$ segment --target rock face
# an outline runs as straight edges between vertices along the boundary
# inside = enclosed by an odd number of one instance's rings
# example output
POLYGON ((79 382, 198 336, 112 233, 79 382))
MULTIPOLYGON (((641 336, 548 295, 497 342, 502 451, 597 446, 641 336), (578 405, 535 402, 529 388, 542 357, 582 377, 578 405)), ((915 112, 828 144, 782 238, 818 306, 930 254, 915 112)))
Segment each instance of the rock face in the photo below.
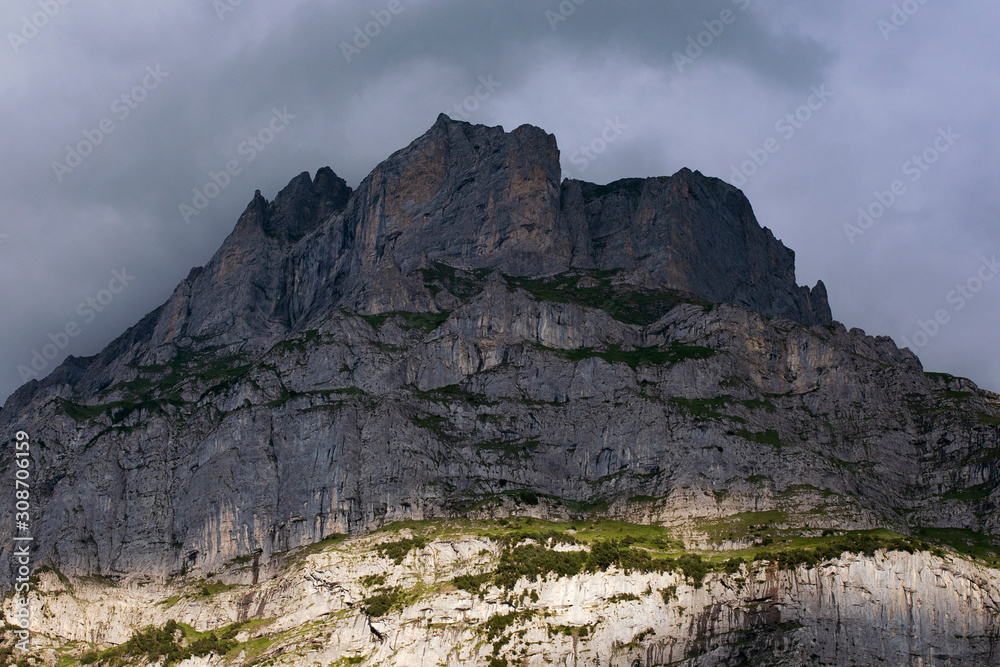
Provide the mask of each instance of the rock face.
MULTIPOLYGON (((252 586, 252 566, 245 564, 224 570, 214 592, 204 593, 205 582, 191 579, 141 586, 125 582, 113 588, 99 581, 61 579, 51 572, 41 575, 34 601, 41 610, 32 628, 39 638, 39 652, 55 664, 55 648, 68 641, 104 645, 125 643, 133 628, 160 627, 171 618, 203 632, 241 625, 226 659, 216 653, 186 661, 180 665, 279 664, 300 667, 357 663, 424 667, 488 664, 493 660, 533 667, 551 664, 629 667, 636 665, 894 665, 912 667, 940 664, 977 666, 994 665, 1000 656, 1000 573, 953 558, 891 551, 868 556, 843 555, 815 568, 741 567, 732 573, 708 575, 697 587, 678 573, 627 574, 619 570, 521 581, 510 591, 488 586, 479 596, 449 584, 457 575, 491 569, 496 559, 496 543, 473 535, 451 534, 410 552, 398 564, 372 547, 389 536, 346 541, 317 554, 293 557, 252 586), (403 591, 401 606, 369 615, 370 600, 380 590, 403 591)), ((147 664, 136 656, 128 664, 147 664)))
MULTIPOLYGON (((593 514, 674 527, 690 544, 705 549, 746 547, 717 526, 758 516, 753 523, 807 530, 890 529, 950 543, 967 555, 995 559, 1000 494, 1000 399, 964 379, 925 373, 912 352, 832 321, 822 282, 810 290, 795 284, 793 254, 757 223, 743 193, 716 179, 683 169, 672 177, 622 180, 605 186, 561 179, 555 138, 529 125, 510 132, 440 118, 426 134, 382 163, 353 191, 328 168, 296 177, 271 203, 258 193, 207 266, 193 270, 167 301, 93 358, 70 358, 47 378, 19 388, 0 412, 3 433, 25 430, 33 441, 34 564, 49 563, 69 575, 136 576, 159 582, 187 571, 210 572, 243 557, 266 565, 280 553, 340 533, 360 533, 398 520, 525 513, 568 520, 593 514)), ((10 560, 12 506, 0 507, 0 555, 10 560)), ((13 475, 12 437, 0 452, 0 474, 13 475)), ((0 581, 9 590, 13 569, 2 570, 0 581)))

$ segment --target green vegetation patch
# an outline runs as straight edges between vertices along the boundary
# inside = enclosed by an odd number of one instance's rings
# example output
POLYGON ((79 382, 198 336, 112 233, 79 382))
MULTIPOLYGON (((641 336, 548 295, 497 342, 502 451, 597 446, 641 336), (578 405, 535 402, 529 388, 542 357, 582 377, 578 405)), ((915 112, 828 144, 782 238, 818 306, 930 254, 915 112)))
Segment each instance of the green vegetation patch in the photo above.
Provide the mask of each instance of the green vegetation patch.
POLYGON ((384 574, 374 574, 365 576, 360 579, 360 583, 367 588, 372 588, 383 585, 385 583, 386 575, 384 574))
POLYGON ((458 384, 452 384, 427 391, 423 391, 418 389, 414 389, 414 395, 420 399, 445 404, 460 402, 468 404, 475 407, 496 405, 496 402, 488 400, 485 395, 473 393, 463 388, 458 384))
POLYGON ((607 511, 610 506, 610 499, 596 495, 584 500, 566 499, 561 502, 574 514, 588 515, 599 514, 607 511))
POLYGON ((508 629, 516 624, 528 621, 536 615, 536 611, 530 610, 514 611, 503 614, 492 614, 483 624, 483 628, 487 634, 487 638, 491 641, 496 639, 505 634, 508 629))
POLYGON ((977 412, 977 415, 981 424, 991 426, 995 426, 1000 425, 1000 417, 994 416, 981 412, 977 412))
POLYGON ((403 321, 403 328, 410 329, 417 329, 428 334, 442 324, 450 316, 450 311, 430 312, 395 311, 374 315, 357 315, 368 323, 373 329, 378 330, 389 318, 400 317, 403 321))
POLYGON ((741 404, 747 409, 753 411, 762 409, 772 413, 776 412, 776 406, 768 400, 739 400, 728 394, 710 398, 692 398, 674 397, 670 398, 670 403, 684 410, 694 417, 696 421, 715 421, 730 420, 742 423, 746 421, 741 417, 725 414, 719 411, 733 404, 741 404))
POLYGON ((910 393, 904 395, 904 399, 910 412, 917 417, 932 417, 944 412, 948 411, 948 407, 938 401, 929 401, 928 396, 918 393, 910 393))
POLYGON ((723 396, 709 399, 692 399, 680 397, 672 397, 668 400, 671 404, 688 412, 697 421, 721 421, 729 417, 717 411, 728 404, 728 397, 723 396))
POLYGON ((439 415, 428 413, 421 413, 411 417, 411 422, 418 427, 432 432, 441 440, 452 440, 455 438, 445 429, 450 423, 448 419, 439 415))
POLYGON ((587 561, 588 555, 585 551, 556 551, 539 545, 524 545, 505 549, 501 556, 499 564, 493 575, 493 584, 511 590, 520 578, 526 578, 533 581, 553 574, 557 577, 572 576, 581 572, 587 561))
POLYGON ((625 285, 614 285, 612 281, 615 272, 590 271, 572 273, 536 279, 526 277, 504 276, 511 289, 519 288, 529 292, 537 301, 563 303, 602 310, 614 319, 627 324, 645 326, 653 323, 683 300, 674 290, 651 290, 625 285))
POLYGON ((755 553, 753 560, 774 562, 782 569, 794 569, 799 566, 813 567, 823 562, 838 558, 844 553, 862 554, 871 556, 880 550, 914 553, 916 551, 930 551, 940 554, 940 550, 935 549, 929 544, 920 540, 894 534, 889 531, 874 530, 872 531, 853 531, 849 534, 817 539, 812 546, 787 548, 781 551, 760 551, 755 553))
POLYGON ((199 351, 176 346, 174 357, 164 364, 148 366, 134 366, 140 375, 131 381, 117 383, 101 391, 98 396, 104 397, 119 392, 123 395, 120 400, 100 404, 86 405, 67 400, 61 400, 59 406, 63 413, 78 422, 89 422, 106 415, 112 424, 119 424, 135 413, 146 416, 169 415, 169 408, 180 408, 187 404, 181 396, 180 385, 189 381, 201 385, 209 385, 204 394, 222 391, 246 377, 254 366, 244 353, 221 354, 218 347, 199 351))
POLYGON ((406 555, 413 549, 420 549, 426 546, 427 542, 426 538, 420 536, 412 538, 408 538, 381 544, 377 546, 377 551, 384 557, 392 559, 396 565, 401 564, 406 555))
POLYGON ((164 659, 163 666, 167 667, 194 656, 204 656, 213 653, 224 656, 238 646, 234 638, 244 623, 235 623, 217 632, 203 633, 189 633, 187 629, 173 620, 168 620, 162 628, 149 627, 136 633, 125 643, 103 651, 91 651, 84 654, 80 660, 81 664, 97 664, 115 667, 134 663, 136 659, 145 659, 152 663, 164 659))
POLYGON ((631 540, 601 540, 591 544, 589 551, 560 551, 536 544, 525 544, 504 548, 492 580, 493 585, 506 589, 512 589, 520 578, 536 581, 552 575, 556 577, 572 576, 584 572, 603 572, 614 566, 626 572, 681 572, 695 588, 700 588, 705 577, 712 569, 712 564, 700 555, 685 553, 676 557, 654 558, 648 550, 634 548, 631 540))
POLYGON ((624 363, 634 370, 643 365, 664 365, 687 360, 694 360, 711 358, 717 353, 716 349, 701 346, 685 345, 674 342, 664 348, 660 346, 639 347, 631 350, 625 350, 618 346, 610 346, 606 349, 600 350, 591 347, 572 349, 551 348, 536 343, 536 348, 542 351, 554 353, 572 362, 576 362, 589 358, 599 358, 609 363, 624 363))
POLYGON ((614 278, 620 271, 578 270, 541 278, 504 275, 510 289, 522 289, 529 292, 537 301, 573 304, 582 307, 602 310, 616 320, 630 325, 646 326, 655 322, 677 305, 683 303, 693 303, 710 310, 714 304, 685 295, 675 290, 660 288, 652 289, 614 282, 614 278))
POLYGON ((64 399, 61 402, 61 408, 62 412, 78 423, 90 421, 105 413, 113 404, 85 405, 78 404, 64 399))
POLYGON ((429 333, 437 328, 446 321, 450 314, 449 310, 439 312, 400 312, 399 314, 405 321, 408 328, 417 329, 425 333, 429 333))
MULTIPOLYGON (((778 510, 771 510, 763 512, 747 512, 734 514, 723 518, 706 521, 701 523, 700 528, 712 542, 718 543, 725 539, 734 540, 734 539, 747 540, 779 534, 778 526, 788 523, 788 516, 786 512, 778 510)), ((759 476, 754 476, 761 479, 769 479, 759 476)))
MULTIPOLYGON (((532 451, 539 444, 539 438, 535 438, 507 440, 491 440, 479 441, 475 443, 476 451, 486 452, 507 457, 532 457, 532 451)), ((537 495, 528 490, 505 491, 505 495, 511 495, 522 502, 533 505, 538 505, 537 495)))
POLYGON ((483 587, 490 583, 493 577, 492 573, 487 572, 474 575, 461 575, 452 579, 452 583, 456 588, 466 591, 475 595, 481 595, 483 592, 483 587))
POLYGON ((378 330, 386 320, 390 318, 392 315, 388 313, 384 314, 370 315, 364 315, 352 313, 366 321, 373 329, 378 330))
MULTIPOLYGON (((754 542, 750 548, 725 551, 730 558, 741 558, 747 562, 760 561, 772 562, 783 568, 792 568, 802 565, 809 567, 840 556, 844 552, 872 555, 879 550, 892 550, 908 552, 927 551, 941 555, 942 551, 923 539, 907 537, 884 529, 839 532, 831 530, 822 531, 790 527, 788 516, 785 512, 774 510, 768 512, 742 513, 702 523, 700 527, 710 541, 716 543, 726 540, 742 540, 754 542)), ((723 557, 722 553, 710 557, 716 564, 723 557)), ((810 492, 823 490, 807 487, 810 492)))
POLYGON ((235 586, 216 581, 210 581, 204 580, 196 583, 196 597, 209 597, 232 589, 235 586))
POLYGON ((431 269, 422 269, 421 272, 425 287, 435 296, 444 289, 462 301, 467 302, 473 297, 482 291, 486 277, 491 273, 491 269, 481 269, 470 271, 455 268, 440 262, 434 262, 431 269))
POLYGON ((301 562, 309 556, 325 551, 346 539, 348 535, 336 533, 331 533, 322 539, 316 542, 295 548, 289 552, 289 557, 296 562, 301 562))
POLYGON ((945 390, 942 392, 945 399, 956 400, 963 400, 975 396, 974 392, 949 390, 945 390))
POLYGON ((272 351, 287 353, 304 353, 307 345, 319 336, 319 330, 312 329, 304 332, 301 336, 291 339, 287 339, 276 344, 272 347, 272 351))
POLYGON ((408 597, 400 586, 381 588, 373 595, 364 599, 363 604, 365 611, 370 617, 375 618, 383 616, 392 611, 402 608, 405 604, 408 597))
POLYGON ((950 547, 960 554, 983 562, 994 568, 1000 568, 1000 538, 992 537, 972 530, 953 528, 918 528, 916 531, 917 535, 931 543, 950 547))
POLYGON ((762 432, 752 432, 745 429, 741 429, 731 433, 732 435, 736 435, 752 442, 769 445, 774 447, 779 450, 783 447, 788 446, 781 439, 779 433, 772 428, 762 432))
POLYGON ((181 600, 181 596, 177 595, 173 595, 157 603, 163 605, 164 609, 168 609, 172 607, 177 604, 181 600))
POLYGON ((984 483, 961 489, 953 490, 940 496, 944 500, 952 500, 975 501, 983 500, 989 497, 996 488, 996 484, 984 483))
POLYGON ((151 391, 133 400, 126 400, 110 402, 105 404, 89 405, 78 404, 65 399, 61 399, 60 408, 62 412, 78 423, 90 422, 103 415, 107 415, 112 424, 119 424, 125 421, 130 415, 144 411, 151 415, 165 415, 167 407, 181 408, 185 403, 178 393, 160 398, 153 398, 151 391))
POLYGON ((363 663, 367 660, 367 656, 358 655, 356 656, 345 656, 340 658, 329 666, 332 667, 351 667, 355 665, 359 665, 363 663))

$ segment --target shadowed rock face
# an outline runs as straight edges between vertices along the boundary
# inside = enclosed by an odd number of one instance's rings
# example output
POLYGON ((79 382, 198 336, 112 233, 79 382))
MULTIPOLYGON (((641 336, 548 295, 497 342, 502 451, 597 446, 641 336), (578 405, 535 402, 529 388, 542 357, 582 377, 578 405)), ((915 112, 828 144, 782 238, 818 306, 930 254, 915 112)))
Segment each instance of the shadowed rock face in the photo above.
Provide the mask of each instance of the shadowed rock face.
POLYGON ((659 284, 691 293, 709 301, 738 303, 769 316, 781 316, 807 324, 830 324, 832 319, 823 282, 819 282, 813 290, 795 285, 794 253, 777 241, 768 229, 759 227, 748 201, 739 190, 721 181, 684 168, 672 177, 623 180, 604 186, 568 180, 563 187, 563 214, 570 228, 583 230, 573 258, 573 266, 593 266, 605 270, 641 267, 659 284))
MULTIPOLYGON (((269 346, 294 331, 315 324, 342 307, 361 314, 434 308, 434 300, 415 273, 438 262, 467 270, 495 270, 514 276, 547 276, 577 268, 624 272, 635 285, 675 289, 710 302, 730 302, 806 324, 830 324, 832 319, 823 282, 811 289, 795 284, 794 254, 757 223, 749 203, 738 189, 684 168, 672 177, 624 180, 603 186, 571 180, 560 183, 559 152, 553 136, 527 124, 511 132, 454 121, 442 115, 427 133, 377 166, 354 192, 326 166, 312 180, 306 172, 296 177, 269 203, 258 191, 227 239, 205 267, 193 270, 165 304, 91 361, 72 360, 72 366, 87 369, 77 390, 88 393, 109 385, 125 363, 160 363, 174 354, 168 346, 183 337, 249 347, 269 346)), ((18 405, 35 384, 30 383, 11 399, 18 405)))
MULTIPOLYGON (((995 508, 1000 499, 1000 412, 998 398, 963 379, 925 373, 913 353, 833 322, 822 282, 810 289, 795 284, 793 253, 759 225, 740 190, 686 169, 670 177, 624 180, 602 186, 561 178, 555 138, 529 125, 510 132, 440 118, 427 133, 383 162, 353 191, 328 168, 298 175, 271 203, 258 193, 206 267, 193 269, 168 300, 92 358, 70 358, 47 378, 21 387, 0 413, 3 432, 28 431, 34 443, 36 564, 48 559, 69 574, 165 576, 193 568, 208 571, 254 553, 265 565, 274 554, 340 532, 359 532, 399 519, 522 512, 570 519, 598 510, 632 521, 665 523, 686 530, 742 512, 778 512, 789 525, 844 529, 887 527, 905 533, 925 527, 1000 532, 995 508)), ((0 507, 0 556, 11 556, 11 507, 0 507)), ((0 474, 13 474, 12 449, 0 450, 0 474)))

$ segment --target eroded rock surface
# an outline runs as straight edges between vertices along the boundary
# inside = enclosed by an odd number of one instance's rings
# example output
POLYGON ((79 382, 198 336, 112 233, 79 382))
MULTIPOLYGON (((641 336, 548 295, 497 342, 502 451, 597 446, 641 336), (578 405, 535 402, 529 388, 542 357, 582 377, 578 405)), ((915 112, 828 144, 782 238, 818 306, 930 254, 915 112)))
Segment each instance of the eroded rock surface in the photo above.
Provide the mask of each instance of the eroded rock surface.
MULTIPOLYGON (((498 659, 521 665, 704 666, 748 664, 769 665, 990 665, 1000 657, 1000 573, 955 558, 890 551, 868 556, 845 554, 818 567, 781 570, 759 564, 726 574, 711 574, 697 587, 679 573, 627 574, 618 570, 536 580, 521 579, 510 591, 491 586, 478 596, 450 585, 455 575, 489 570, 495 563, 496 543, 468 535, 453 535, 412 551, 398 565, 371 547, 386 536, 347 541, 318 554, 305 556, 269 573, 266 581, 252 585, 249 565, 226 569, 210 594, 203 593, 206 580, 181 579, 166 583, 125 583, 113 588, 99 581, 61 581, 54 572, 43 574, 34 600, 43 611, 32 627, 50 660, 71 641, 101 646, 126 642, 133 627, 160 626, 172 618, 204 633, 242 622, 229 655, 210 654, 179 663, 184 666, 266 664, 303 666, 358 663, 420 667, 485 664, 498 659), (372 618, 366 601, 386 587, 402 591, 402 605, 372 618)), ((128 664, 145 664, 137 655, 128 664)))
MULTIPOLYGON (((33 439, 33 563, 50 564, 70 576, 142 577, 159 585, 186 572, 214 572, 237 558, 268 568, 281 553, 339 533, 361 534, 397 520, 520 514, 572 520, 595 514, 674 527, 692 549, 741 549, 754 540, 730 525, 749 523, 817 531, 884 528, 946 544, 986 562, 996 562, 1000 490, 1000 399, 966 379, 925 372, 912 352, 833 321, 822 282, 811 289, 795 284, 794 255, 759 224, 741 191, 687 169, 667 178, 629 179, 603 186, 561 179, 555 138, 529 125, 510 131, 441 119, 423 136, 384 161, 353 191, 328 168, 298 176, 271 202, 258 193, 220 249, 203 268, 194 269, 165 303, 92 358, 70 358, 48 377, 19 388, 0 412, 0 426, 8 438, 0 454, 0 474, 13 475, 12 434, 23 429, 33 439)), ((883 608, 876 620, 856 609, 857 622, 888 638, 904 632, 883 608)), ((752 622, 719 608, 700 636, 710 645, 723 628, 752 622)), ((11 559, 11 505, 0 507, 0 555, 11 559)), ((795 586, 816 591, 829 580, 796 574, 795 586)), ((119 641, 128 634, 125 624, 101 641, 119 641)), ((922 596, 930 580, 922 575, 911 582, 922 596)), ((2 569, 0 583, 10 589, 13 569, 2 569)), ((703 623, 692 611, 682 623, 703 623)))

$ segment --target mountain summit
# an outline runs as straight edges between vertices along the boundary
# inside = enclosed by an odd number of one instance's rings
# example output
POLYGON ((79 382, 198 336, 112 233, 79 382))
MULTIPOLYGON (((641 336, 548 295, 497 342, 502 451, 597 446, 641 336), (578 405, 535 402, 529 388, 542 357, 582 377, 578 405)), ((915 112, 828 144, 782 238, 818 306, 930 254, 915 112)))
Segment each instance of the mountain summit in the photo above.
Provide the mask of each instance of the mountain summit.
MULTIPOLYGON (((230 235, 204 268, 194 268, 167 302, 93 359, 71 359, 55 376, 70 373, 83 392, 98 391, 114 379, 122 363, 158 364, 174 354, 170 345, 180 338, 259 347, 320 323, 340 308, 367 315, 402 310, 446 310, 415 274, 439 263, 461 270, 533 277, 551 276, 573 270, 615 272, 620 280, 645 288, 665 289, 713 303, 729 302, 808 325, 833 323, 823 282, 810 289, 795 283, 794 254, 758 224, 744 194, 722 181, 684 168, 672 177, 625 179, 604 186, 560 178, 559 153, 554 137, 528 124, 512 131, 455 121, 442 114, 428 132, 377 166, 354 191, 328 167, 295 177, 270 203, 258 191, 230 235)), ((32 381, 11 398, 18 405, 38 384, 32 381)))
MULTIPOLYGON (((597 657, 634 644, 669 663, 719 650, 695 665, 732 664, 744 649, 723 640, 726 633, 755 628, 767 635, 754 658, 807 645, 823 660, 893 660, 906 637, 908 655, 986 656, 998 634, 998 577, 969 573, 997 560, 1000 490, 1000 398, 963 378, 926 373, 912 352, 833 321, 824 286, 799 287, 794 277, 794 254, 759 225, 741 191, 687 168, 669 177, 619 180, 606 186, 561 178, 556 140, 540 129, 484 127, 440 117, 427 133, 380 164, 353 190, 329 168, 297 176, 270 202, 257 193, 217 253, 180 283, 168 300, 92 358, 70 358, 45 379, 21 386, 0 412, 4 433, 26 432, 33 443, 33 563, 60 573, 46 579, 56 592, 63 577, 101 576, 125 586, 200 586, 210 596, 206 577, 250 587, 281 574, 294 549, 321 549, 331 535, 352 535, 371 557, 371 531, 402 520, 496 522, 452 544, 441 535, 430 572, 445 562, 459 589, 495 585, 487 604, 520 610, 533 580, 522 561, 536 556, 559 576, 608 570, 658 574, 664 607, 677 618, 645 631, 647 607, 627 630, 598 634, 597 657), (803 604, 818 615, 829 604, 813 567, 834 558, 841 592, 877 581, 865 595, 837 592, 835 621, 810 623, 808 613, 784 622, 776 566, 795 570, 786 584, 820 591, 803 604), (512 555, 523 534, 500 536, 512 514, 560 522, 551 537, 590 550, 564 558, 549 540, 512 555), (867 569, 903 577, 920 569, 904 600, 867 569), (886 616, 859 611, 863 597, 904 606, 886 616), (879 565, 875 553, 916 552, 920 555, 879 565), (463 571, 476 553, 495 573, 463 571), (863 653, 850 653, 854 638, 874 632, 863 653), (700 590, 708 574, 730 594, 700 590), (670 608, 679 587, 690 602, 670 608), (973 581, 983 598, 963 598, 973 581), (721 623, 722 605, 740 607, 721 623), (507 594, 523 582, 521 602, 507 594), (632 528, 607 528, 612 518, 632 528)), ((329 571, 309 571, 308 606, 354 615, 381 645, 389 631, 371 624, 376 611, 411 609, 425 593, 396 588, 362 589, 329 571)), ((270 588, 244 588, 229 601, 241 623, 294 594, 270 588)), ((45 617, 50 634, 105 643, 113 616, 70 631, 45 617)), ((436 537, 409 529, 387 553, 398 563, 436 537)), ((5 503, 0 524, 0 554, 11 559, 13 506, 5 503)), ((0 452, 0 471, 12 480, 16 465, 11 438, 0 452)), ((207 618, 193 601, 177 619, 207 618)), ((651 595, 654 582, 643 579, 633 598, 651 595)), ((0 572, 4 588, 12 588, 16 569, 0 572)), ((142 613, 133 626, 166 619, 142 613)))

